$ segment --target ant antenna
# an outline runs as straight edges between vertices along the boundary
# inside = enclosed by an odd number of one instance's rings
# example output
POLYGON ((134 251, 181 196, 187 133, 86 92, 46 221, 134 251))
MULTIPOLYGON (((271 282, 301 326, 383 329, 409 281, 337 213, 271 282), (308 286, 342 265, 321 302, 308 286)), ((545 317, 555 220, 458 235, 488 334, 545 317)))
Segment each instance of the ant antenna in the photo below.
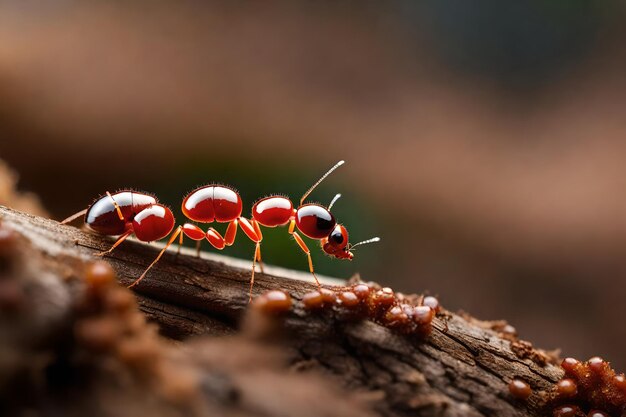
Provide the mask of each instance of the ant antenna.
POLYGON ((339 161, 329 170, 311 187, 305 192, 300 201, 300 205, 301 207, 303 203, 306 198, 323 180, 335 170, 339 167, 345 163, 344 159, 339 161))
POLYGON ((380 237, 376 237, 372 238, 362 241, 350 246, 349 249, 350 250, 351 250, 355 247, 361 245, 378 242, 381 240, 380 237))
POLYGON ((341 197, 341 194, 337 193, 330 203, 328 207, 329 212, 330 211, 335 202, 341 197))

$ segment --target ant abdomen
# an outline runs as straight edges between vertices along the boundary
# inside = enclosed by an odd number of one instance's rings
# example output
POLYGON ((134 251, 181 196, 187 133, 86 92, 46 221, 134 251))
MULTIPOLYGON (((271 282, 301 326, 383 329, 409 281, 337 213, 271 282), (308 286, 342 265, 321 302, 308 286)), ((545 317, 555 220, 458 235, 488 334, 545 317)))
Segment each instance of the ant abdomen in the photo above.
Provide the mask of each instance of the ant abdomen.
POLYGON ((138 213, 158 202, 153 196, 133 191, 121 191, 114 194, 108 194, 101 197, 88 208, 85 214, 85 223, 92 229, 100 234, 112 236, 120 235, 128 231, 131 226, 132 220, 138 213))

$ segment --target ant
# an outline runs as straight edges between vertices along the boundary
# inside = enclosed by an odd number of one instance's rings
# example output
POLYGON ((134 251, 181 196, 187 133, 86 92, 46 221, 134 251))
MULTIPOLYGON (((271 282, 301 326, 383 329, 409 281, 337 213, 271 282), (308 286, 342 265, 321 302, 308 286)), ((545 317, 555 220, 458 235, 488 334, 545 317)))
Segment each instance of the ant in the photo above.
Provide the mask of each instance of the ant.
POLYGON ((378 236, 355 244, 349 244, 347 229, 336 221, 330 210, 341 195, 337 194, 332 200, 328 207, 312 203, 303 204, 305 200, 316 187, 337 168, 344 164, 343 160, 337 163, 303 194, 297 209, 287 197, 276 195, 263 198, 255 203, 252 209, 252 220, 242 217, 242 199, 236 191, 226 186, 214 184, 205 185, 189 193, 182 202, 182 213, 190 220, 197 223, 228 223, 224 237, 211 226, 205 233, 197 224, 186 223, 174 229, 175 221, 171 209, 158 203, 157 199, 150 195, 134 191, 125 190, 112 194, 108 192, 87 208, 65 219, 62 224, 68 223, 83 215, 88 226, 100 234, 119 237, 110 249, 97 255, 102 256, 109 254, 127 238, 133 234, 141 241, 150 242, 170 236, 165 246, 154 260, 146 269, 128 288, 136 286, 159 260, 168 248, 179 238, 179 250, 185 236, 199 243, 206 238, 212 246, 219 250, 234 243, 238 227, 255 244, 250 289, 251 300, 257 260, 263 272, 260 245, 263 237, 260 226, 275 227, 289 224, 288 231, 308 258, 309 269, 319 287, 319 280, 315 274, 310 251, 298 231, 312 239, 319 240, 323 251, 334 258, 352 260, 354 255, 352 251, 356 246, 379 241, 378 236))

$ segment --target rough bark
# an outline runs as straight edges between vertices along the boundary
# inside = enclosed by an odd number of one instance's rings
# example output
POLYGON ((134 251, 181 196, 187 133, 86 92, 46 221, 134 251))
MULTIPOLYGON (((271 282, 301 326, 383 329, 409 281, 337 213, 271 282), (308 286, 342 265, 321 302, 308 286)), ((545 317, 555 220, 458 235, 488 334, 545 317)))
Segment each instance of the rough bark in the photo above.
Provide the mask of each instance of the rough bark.
MULTIPOLYGON (((432 334, 424 339, 406 336, 367 320, 350 320, 334 310, 318 314, 305 311, 297 301, 292 311, 284 317, 274 319, 279 331, 272 333, 271 342, 282 346, 291 368, 305 374, 319 370, 333 384, 338 382, 349 392, 356 393, 380 415, 391 416, 423 415, 428 416, 541 416, 545 391, 562 376, 561 368, 542 361, 546 356, 519 342, 516 338, 494 330, 492 324, 444 311, 435 318, 432 334), (516 400, 509 393, 507 385, 514 376, 527 381, 534 391, 527 401, 516 400)), ((183 340, 192 335, 222 335, 236 333, 240 327, 250 334, 264 327, 252 317, 242 320, 248 304, 249 263, 205 253, 199 259, 185 251, 179 256, 168 252, 141 284, 134 288, 141 310, 152 320, 159 324, 162 334, 174 339, 183 340)), ((44 256, 51 269, 71 274, 85 260, 93 259, 94 254, 111 246, 110 239, 53 221, 0 207, 0 222, 29 239, 33 248, 44 256)), ((136 242, 123 243, 108 259, 124 285, 133 281, 156 255, 157 247, 136 242)), ((295 279, 303 276, 297 272, 268 268, 268 274, 257 274, 254 295, 276 288, 287 290, 296 301, 305 293, 315 288, 309 281, 295 279)), ((49 315, 47 328, 63 327, 58 315, 49 315)), ((243 415, 264 415, 265 412, 247 410, 243 415)), ((228 355, 227 348, 221 354, 228 355)))

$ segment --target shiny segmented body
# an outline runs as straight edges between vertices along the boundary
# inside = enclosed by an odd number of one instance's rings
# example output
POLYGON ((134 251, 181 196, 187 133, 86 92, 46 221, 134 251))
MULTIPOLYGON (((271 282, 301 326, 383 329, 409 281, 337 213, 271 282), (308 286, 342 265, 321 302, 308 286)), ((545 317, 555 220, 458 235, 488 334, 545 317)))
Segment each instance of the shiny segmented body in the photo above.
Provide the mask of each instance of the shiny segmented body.
MULTIPOLYGON (((214 247, 219 250, 234 243, 238 227, 256 245, 250 283, 250 298, 254 281, 256 261, 262 267, 260 245, 263 237, 260 226, 271 227, 288 226, 288 231, 307 256, 310 271, 319 285, 313 266, 310 250, 298 232, 305 236, 319 241, 324 252, 339 259, 352 259, 354 254, 349 250, 355 246, 348 243, 348 232, 343 225, 338 224, 330 209, 340 195, 336 196, 327 208, 319 204, 304 204, 305 198, 331 173, 344 162, 340 161, 322 176, 303 196, 297 209, 289 198, 277 195, 264 198, 256 202, 252 208, 252 220, 242 217, 242 201, 240 195, 233 189, 224 185, 210 184, 195 189, 184 197, 181 208, 184 215, 194 223, 185 223, 174 229, 175 219, 170 209, 158 203, 157 199, 147 194, 126 190, 101 197, 87 209, 63 221, 68 222, 85 213, 85 223, 96 232, 107 235, 121 235, 112 247, 101 254, 108 254, 133 233, 141 241, 158 240, 170 235, 167 244, 139 278, 132 283, 130 287, 137 285, 177 239, 182 246, 184 236, 198 242, 198 257, 200 242, 205 239, 214 247), (214 222, 229 223, 223 236, 211 226, 205 231, 195 223, 209 224, 214 222)), ((374 242, 379 238, 375 238, 358 244, 374 242)))
POLYGON ((138 213, 152 205, 157 204, 157 200, 152 196, 137 192, 124 190, 111 195, 108 194, 99 198, 88 208, 85 214, 85 223, 93 230, 101 234, 114 236, 124 234, 132 225, 132 220, 138 213), (118 206, 123 218, 120 217, 115 204, 118 206))
POLYGON ((214 221, 221 222, 230 222, 240 217, 242 210, 242 201, 238 193, 232 189, 224 186, 216 185, 207 185, 190 192, 184 199, 182 205, 182 211, 185 216, 191 220, 202 223, 210 223, 214 221))
POLYGON ((169 208, 158 203, 157 198, 144 193, 128 190, 123 190, 112 194, 108 192, 99 198, 85 210, 79 212, 65 220, 63 224, 69 222, 83 214, 86 225, 99 234, 110 236, 120 236, 109 250, 99 254, 101 255, 108 254, 127 238, 134 234, 139 241, 149 242, 159 240, 167 236, 173 229, 175 222, 174 216, 169 208))
POLYGON ((193 223, 185 223, 176 228, 172 234, 167 244, 157 257, 131 286, 137 285, 146 275, 151 268, 156 263, 171 244, 178 238, 179 242, 179 250, 185 236, 197 242, 198 254, 201 240, 205 239, 216 249, 221 250, 234 243, 238 227, 242 229, 247 237, 256 243, 260 241, 255 229, 248 219, 241 217, 242 209, 242 201, 240 196, 235 190, 222 185, 210 184, 198 188, 189 193, 183 200, 181 207, 183 214, 192 221, 205 224, 216 222, 229 224, 223 237, 215 228, 209 227, 205 233, 201 227, 193 223))

